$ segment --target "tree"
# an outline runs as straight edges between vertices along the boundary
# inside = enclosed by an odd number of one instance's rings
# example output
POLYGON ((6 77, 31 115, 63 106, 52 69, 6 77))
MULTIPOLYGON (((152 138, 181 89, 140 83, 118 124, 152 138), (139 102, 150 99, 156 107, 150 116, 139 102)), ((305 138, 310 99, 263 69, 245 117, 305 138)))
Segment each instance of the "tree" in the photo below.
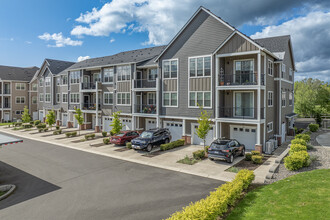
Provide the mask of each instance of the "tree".
POLYGON ((113 118, 112 122, 110 126, 112 126, 112 130, 110 132, 112 136, 113 133, 113 135, 117 134, 122 130, 123 126, 121 121, 120 120, 119 116, 121 112, 119 111, 117 112, 113 112, 112 116, 113 118))
POLYGON ((201 114, 197 121, 198 121, 198 128, 196 130, 196 134, 199 138, 203 139, 204 149, 205 152, 205 144, 207 135, 211 128, 211 124, 210 115, 206 112, 208 111, 204 110, 202 106, 199 106, 200 110, 201 110, 201 114))
POLYGON ((23 116, 22 114, 22 119, 23 123, 27 123, 31 121, 31 116, 30 118, 29 110, 27 106, 25 106, 24 109, 23 116))
POLYGON ((74 116, 77 121, 79 125, 79 136, 80 134, 81 127, 84 121, 83 114, 80 108, 75 108, 75 112, 76 114, 74 116))
POLYGON ((55 122, 55 113, 52 109, 51 112, 50 110, 46 116, 46 122, 49 126, 51 129, 52 131, 52 126, 55 122))

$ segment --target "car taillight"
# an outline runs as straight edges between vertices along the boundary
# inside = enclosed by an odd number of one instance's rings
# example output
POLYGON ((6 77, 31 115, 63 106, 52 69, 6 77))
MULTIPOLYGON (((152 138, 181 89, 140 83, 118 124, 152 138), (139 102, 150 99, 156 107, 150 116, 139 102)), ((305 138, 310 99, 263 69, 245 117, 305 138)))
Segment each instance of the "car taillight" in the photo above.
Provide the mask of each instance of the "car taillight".
POLYGON ((229 152, 229 150, 221 150, 224 152, 229 152))

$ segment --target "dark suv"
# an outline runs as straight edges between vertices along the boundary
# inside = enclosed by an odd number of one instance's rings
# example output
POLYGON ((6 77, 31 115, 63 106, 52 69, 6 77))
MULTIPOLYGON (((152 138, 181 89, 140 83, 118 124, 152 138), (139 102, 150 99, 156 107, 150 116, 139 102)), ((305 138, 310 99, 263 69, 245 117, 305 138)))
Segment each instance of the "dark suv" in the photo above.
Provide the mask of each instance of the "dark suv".
POLYGON ((155 146, 160 145, 165 143, 169 143, 171 139, 171 135, 169 130, 165 128, 154 128, 156 129, 152 129, 142 132, 139 137, 136 138, 131 141, 132 147, 133 149, 138 150, 146 149, 149 153, 153 148, 155 146))
POLYGON ((208 150, 208 158, 212 160, 216 159, 220 159, 225 160, 229 163, 231 163, 234 161, 234 157, 239 156, 244 156, 245 154, 245 146, 234 139, 225 139, 227 140, 222 139, 218 139, 214 141, 213 141, 210 146, 208 150))

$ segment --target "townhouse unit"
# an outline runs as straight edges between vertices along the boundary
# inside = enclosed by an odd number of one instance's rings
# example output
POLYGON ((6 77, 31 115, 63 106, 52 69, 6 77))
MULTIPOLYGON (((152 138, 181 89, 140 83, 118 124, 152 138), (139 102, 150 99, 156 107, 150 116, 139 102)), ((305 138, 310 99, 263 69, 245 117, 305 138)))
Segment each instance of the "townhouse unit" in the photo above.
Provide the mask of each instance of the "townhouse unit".
MULTIPOLYGON (((24 107, 26 105, 29 109, 36 108, 36 98, 37 94, 36 88, 31 86, 30 83, 31 80, 39 68, 37 67, 32 67, 24 68, 20 67, 4 66, 0 65, 0 121, 3 122, 15 121, 21 119, 24 107)), ((30 113, 32 114, 32 110, 30 113)))
POLYGON ((234 138, 246 145, 247 150, 255 149, 255 145, 264 146, 267 141, 275 138, 281 142, 292 128, 294 120, 293 105, 293 88, 295 66, 290 36, 283 36, 259 39, 251 39, 203 7, 200 7, 168 45, 128 51, 109 56, 90 59, 75 64, 62 61, 63 67, 57 74, 47 70, 42 66, 38 76, 40 97, 38 105, 41 116, 49 109, 56 109, 58 122, 69 127, 78 127, 74 117, 74 108, 82 108, 85 120, 82 129, 90 129, 110 131, 113 112, 121 111, 121 119, 125 130, 145 130, 156 127, 169 128, 174 140, 184 138, 187 143, 199 144, 203 141, 198 138, 195 131, 198 126, 197 119, 200 115, 199 104, 208 112, 212 120, 212 128, 207 137, 207 144, 218 137, 234 138), (64 69, 64 62, 69 66, 64 69))

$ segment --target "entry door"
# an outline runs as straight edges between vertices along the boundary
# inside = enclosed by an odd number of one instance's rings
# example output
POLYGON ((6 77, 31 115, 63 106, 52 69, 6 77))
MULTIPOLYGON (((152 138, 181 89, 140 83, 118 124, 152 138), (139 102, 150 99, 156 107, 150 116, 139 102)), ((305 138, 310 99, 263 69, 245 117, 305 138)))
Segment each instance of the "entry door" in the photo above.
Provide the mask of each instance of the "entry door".
POLYGON ((136 95, 136 113, 142 113, 142 95, 138 94, 140 95, 136 95))
POLYGON ((84 97, 84 107, 87 108, 88 108, 89 102, 90 104, 89 98, 88 94, 87 96, 86 94, 84 97))
POLYGON ((10 113, 6 112, 4 114, 4 121, 9 121, 9 117, 10 119, 9 115, 9 114, 10 113))
POLYGON ((9 98, 7 97, 5 97, 4 100, 4 107, 6 108, 10 108, 9 102, 9 98))
POLYGON ((142 72, 141 71, 137 71, 136 80, 137 78, 136 82, 137 84, 136 83, 137 87, 138 88, 142 88, 142 72))
POLYGON ((83 89, 89 89, 90 85, 90 76, 86 75, 84 75, 83 78, 83 89))

